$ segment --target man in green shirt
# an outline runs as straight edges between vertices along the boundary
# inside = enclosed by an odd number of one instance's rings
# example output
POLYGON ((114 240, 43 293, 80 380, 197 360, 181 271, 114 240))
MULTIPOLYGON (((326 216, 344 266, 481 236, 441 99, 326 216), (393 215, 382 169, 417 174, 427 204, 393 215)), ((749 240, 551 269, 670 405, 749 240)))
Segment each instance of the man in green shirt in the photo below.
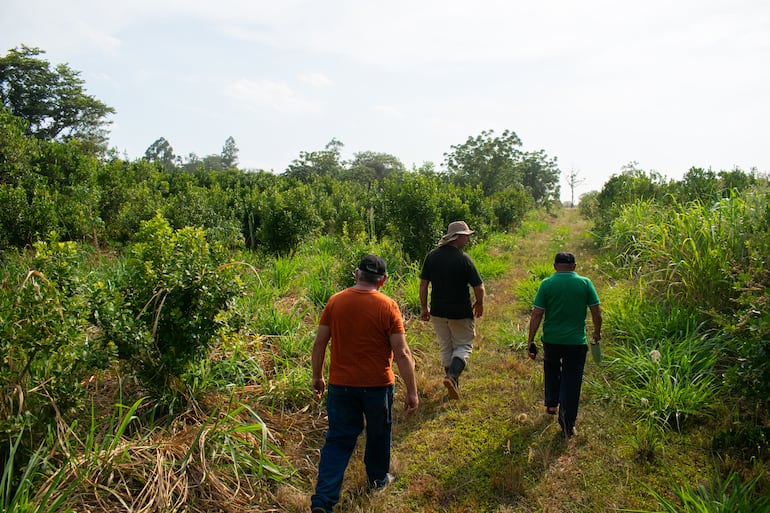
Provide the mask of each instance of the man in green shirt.
POLYGON ((559 423, 566 437, 570 439, 575 433, 575 425, 587 351, 586 322, 586 311, 590 310, 593 323, 593 341, 598 342, 601 338, 602 316, 599 297, 591 280, 576 273, 576 263, 574 254, 569 252, 558 252, 554 260, 555 273, 542 281, 537 291, 529 324, 528 353, 531 360, 537 356, 535 337, 542 321, 543 329, 541 338, 544 352, 544 403, 548 414, 558 414, 559 423))

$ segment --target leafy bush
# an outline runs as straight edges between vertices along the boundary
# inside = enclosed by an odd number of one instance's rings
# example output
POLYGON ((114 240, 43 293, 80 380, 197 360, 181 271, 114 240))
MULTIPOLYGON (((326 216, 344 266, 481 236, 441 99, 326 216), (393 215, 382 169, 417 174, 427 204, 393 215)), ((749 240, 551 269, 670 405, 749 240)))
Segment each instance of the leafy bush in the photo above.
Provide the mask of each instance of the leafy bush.
POLYGON ((255 239, 252 243, 262 245, 268 252, 278 254, 285 254, 296 248, 300 242, 307 240, 317 235, 323 227, 323 223, 313 203, 314 196, 312 190, 307 185, 299 185, 282 191, 277 187, 263 191, 252 198, 252 206, 247 208, 245 212, 246 217, 253 219, 252 223, 255 228, 247 236, 255 239))
POLYGON ((241 281, 235 274, 232 264, 226 262, 223 248, 209 245, 202 229, 189 227, 174 231, 163 217, 158 216, 143 224, 129 248, 125 267, 115 279, 119 286, 109 294, 100 293, 95 296, 95 308, 96 318, 106 337, 116 345, 121 356, 127 360, 150 392, 169 407, 185 396, 184 376, 190 365, 205 354, 218 328, 218 316, 228 308, 229 301, 241 291, 241 281))
MULTIPOLYGON (((70 419, 82 409, 84 395, 83 384, 94 369, 105 367, 113 357, 110 348, 96 342, 87 329, 88 311, 84 295, 85 285, 80 266, 86 255, 75 242, 60 242, 54 239, 48 242, 37 242, 31 261, 21 260, 14 263, 0 286, 0 344, 4 361, 0 369, 0 388, 5 399, 0 407, 0 430, 8 439, 24 432, 23 453, 38 444, 56 418, 70 419)), ((7 457, 5 450, 0 450, 0 454, 7 457)))
POLYGON ((496 228, 502 231, 510 231, 514 230, 520 226, 527 212, 533 208, 534 202, 531 195, 521 187, 510 187, 501 191, 494 193, 490 198, 492 207, 496 220, 496 228))
POLYGON ((396 240, 400 241, 406 254, 410 258, 415 260, 423 258, 441 236, 444 225, 440 210, 438 185, 435 180, 430 180, 424 176, 418 175, 405 174, 389 178, 385 180, 382 193, 386 211, 382 213, 383 218, 388 220, 386 232, 396 240))

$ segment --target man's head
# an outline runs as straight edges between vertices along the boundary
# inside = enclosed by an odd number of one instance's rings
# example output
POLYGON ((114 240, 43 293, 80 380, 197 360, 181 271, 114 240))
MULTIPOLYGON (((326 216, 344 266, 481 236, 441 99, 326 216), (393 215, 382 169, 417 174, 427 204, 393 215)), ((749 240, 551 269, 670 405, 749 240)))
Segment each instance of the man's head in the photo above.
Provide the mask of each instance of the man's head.
POLYGON ((554 268, 558 271, 571 271, 575 269, 576 265, 575 255, 570 252, 560 252, 555 255, 554 262, 554 268))
POLYGON ((469 229, 468 225, 463 221, 454 221, 449 224, 446 235, 441 238, 439 242, 439 246, 447 245, 448 244, 457 246, 462 248, 468 243, 470 235, 474 233, 474 231, 469 229))
POLYGON ((357 269, 358 273, 358 279, 365 282, 377 284, 385 278, 387 272, 386 269, 386 263, 381 257, 369 254, 363 257, 359 264, 357 269))

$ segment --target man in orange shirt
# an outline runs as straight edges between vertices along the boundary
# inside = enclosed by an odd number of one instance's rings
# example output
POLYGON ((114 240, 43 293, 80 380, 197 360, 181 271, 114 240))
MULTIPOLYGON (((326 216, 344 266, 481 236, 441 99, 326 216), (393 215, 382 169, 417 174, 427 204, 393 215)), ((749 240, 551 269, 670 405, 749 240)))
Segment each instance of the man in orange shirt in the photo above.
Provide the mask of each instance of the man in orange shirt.
POLYGON ((386 265, 383 259, 374 255, 366 255, 355 271, 356 285, 331 296, 322 313, 312 351, 312 388, 319 399, 327 388, 323 375, 324 362, 327 347, 331 341, 327 402, 328 428, 325 443, 321 451, 316 489, 311 499, 312 513, 329 513, 338 502, 344 474, 360 433, 366 428, 366 442, 364 460, 369 486, 373 489, 381 489, 394 479, 390 471, 392 412, 395 378, 392 367, 394 358, 406 387, 405 408, 407 416, 416 411, 419 402, 412 354, 407 344, 401 312, 396 302, 378 291, 387 280, 386 265))

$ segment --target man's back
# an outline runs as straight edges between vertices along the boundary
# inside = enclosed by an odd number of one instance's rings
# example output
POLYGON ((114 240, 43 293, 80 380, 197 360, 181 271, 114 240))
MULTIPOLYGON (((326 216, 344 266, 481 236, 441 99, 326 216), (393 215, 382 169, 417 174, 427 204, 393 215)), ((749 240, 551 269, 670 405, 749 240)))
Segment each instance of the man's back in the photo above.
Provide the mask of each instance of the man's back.
POLYGON ((354 386, 385 386, 394 383, 394 377, 391 365, 393 356, 390 343, 390 334, 405 332, 400 311, 395 301, 376 290, 363 290, 348 288, 332 296, 322 314, 319 324, 328 325, 331 331, 331 340, 329 378, 331 384, 354 386))
POLYGON ((560 344, 586 344, 586 309, 590 306, 599 304, 599 299, 591 280, 573 272, 557 272, 542 281, 535 299, 534 305, 545 310, 545 319, 543 325, 543 341, 547 343, 560 344))
POLYGON ((469 256, 459 249, 450 245, 446 245, 435 248, 427 255, 419 278, 431 282, 431 311, 434 316, 453 318, 473 318, 473 313, 471 307, 469 285, 473 287, 480 285, 482 281, 480 276, 469 256))

